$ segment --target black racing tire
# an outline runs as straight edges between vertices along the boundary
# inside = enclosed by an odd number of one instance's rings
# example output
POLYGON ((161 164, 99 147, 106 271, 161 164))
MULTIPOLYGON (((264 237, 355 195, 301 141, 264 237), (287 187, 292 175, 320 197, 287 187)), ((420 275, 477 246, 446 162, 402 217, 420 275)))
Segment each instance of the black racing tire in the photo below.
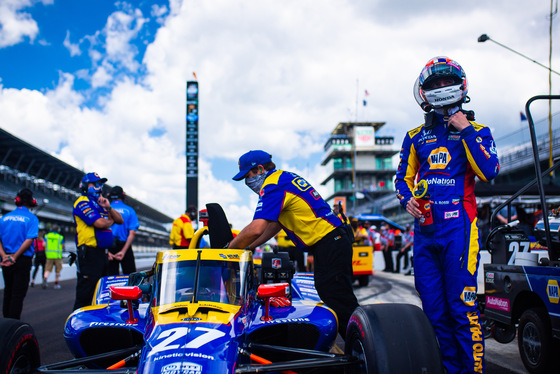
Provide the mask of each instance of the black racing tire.
POLYGON ((362 275, 358 277, 359 286, 362 287, 366 287, 369 283, 369 275, 362 275))
MULTIPOLYGON (((516 330, 515 325, 507 325, 499 322, 495 322, 491 329, 491 334, 497 342, 503 344, 507 344, 514 340, 516 335, 516 330)), ((486 333, 485 336, 486 339, 486 333)))
POLYGON ((528 309, 523 313, 519 321, 518 334, 518 346, 521 358, 525 367, 531 373, 549 373, 555 371, 553 363, 553 341, 550 322, 547 311, 544 307, 528 309))
POLYGON ((13 319, 0 319, 0 374, 22 374, 33 373, 40 364, 40 356, 38 343, 33 330, 29 324, 13 319))
POLYGON ((434 331, 424 312, 419 307, 409 304, 376 304, 359 306, 353 313, 348 324, 345 342, 345 353, 357 357, 363 361, 361 364, 353 365, 346 368, 344 372, 348 374, 397 373, 443 373, 444 369, 438 342, 434 331))

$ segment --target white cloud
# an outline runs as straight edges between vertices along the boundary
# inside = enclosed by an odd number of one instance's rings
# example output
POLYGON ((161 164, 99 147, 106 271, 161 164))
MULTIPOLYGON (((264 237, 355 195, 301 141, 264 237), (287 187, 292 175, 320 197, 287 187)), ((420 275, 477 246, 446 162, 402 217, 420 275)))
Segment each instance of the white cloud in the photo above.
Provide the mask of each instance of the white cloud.
MULTIPOLYGON (((100 98, 101 108, 84 108, 89 92, 73 92, 71 74, 64 74, 54 90, 39 91, 4 89, 0 92, 0 126, 51 152, 64 143, 58 157, 86 171, 96 171, 109 178, 109 184, 121 184, 130 195, 176 217, 185 210, 185 83, 196 71, 200 86, 200 155, 199 199, 201 207, 208 202, 220 202, 235 227, 240 228, 251 220, 256 198, 242 183, 233 183, 230 178, 235 171, 215 168, 218 163, 236 165, 238 157, 249 149, 264 149, 272 153, 279 166, 299 173, 313 184, 324 197, 328 194, 320 184, 326 173, 317 163, 328 135, 338 122, 357 119, 388 122, 381 133, 395 137, 395 148, 399 147, 405 132, 421 123, 422 113, 412 95, 413 82, 427 60, 438 55, 448 55, 462 64, 469 78, 472 101, 466 108, 475 110, 479 121, 492 127, 497 138, 519 124, 519 113, 530 96, 547 92, 547 73, 541 68, 490 42, 481 45, 475 40, 482 32, 540 61, 548 61, 547 7, 540 2, 519 0, 473 3, 460 7, 455 3, 405 1, 397 3, 389 1, 359 2, 339 0, 329 2, 212 0, 201 2, 184 2, 170 1, 169 9, 153 8, 151 13, 163 23, 154 41, 148 46, 140 67, 135 40, 147 17, 131 7, 124 7, 108 17, 107 25, 95 35, 81 36, 80 43, 89 40, 93 71, 66 72, 91 79, 92 87, 110 87, 108 93, 100 98), (364 88, 370 91, 367 108, 360 105, 364 88), (148 135, 153 128, 165 129, 165 133, 155 139, 148 135)), ((555 52, 552 66, 560 62, 555 52)))
POLYGON ((32 19, 31 15, 22 10, 34 5, 31 0, 3 0, 0 4, 0 48, 14 45, 19 43, 26 38, 33 41, 39 31, 36 21, 32 19))
POLYGON ((70 56, 72 56, 72 57, 81 55, 81 51, 80 48, 79 43, 72 43, 70 40, 70 33, 71 32, 67 31, 66 36, 63 42, 63 44, 68 50, 70 52, 70 56))
POLYGON ((130 42, 135 38, 145 22, 139 9, 127 9, 127 10, 115 12, 109 16, 106 27, 104 28, 106 60, 110 62, 119 64, 131 71, 138 69, 138 64, 135 60, 135 56, 137 52, 136 47, 130 42))

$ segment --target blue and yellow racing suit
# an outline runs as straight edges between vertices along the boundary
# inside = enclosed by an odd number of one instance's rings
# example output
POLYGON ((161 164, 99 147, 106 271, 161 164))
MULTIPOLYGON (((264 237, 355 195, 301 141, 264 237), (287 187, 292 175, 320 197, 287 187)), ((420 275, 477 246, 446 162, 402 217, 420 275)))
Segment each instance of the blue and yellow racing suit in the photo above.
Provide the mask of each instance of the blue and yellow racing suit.
POLYGON ((484 372, 484 343, 476 304, 477 274, 479 259, 479 236, 477 226, 477 206, 474 192, 475 176, 485 182, 494 178, 499 172, 499 163, 494 141, 489 128, 474 122, 460 132, 448 124, 448 117, 436 113, 433 127, 429 129, 422 125, 408 132, 403 141, 395 183, 398 198, 405 209, 413 194, 415 183, 422 179, 427 180, 435 229, 432 233, 423 232, 417 219, 415 223, 414 250, 415 284, 422 301, 424 311, 433 325, 439 340, 445 366, 449 373, 484 372))

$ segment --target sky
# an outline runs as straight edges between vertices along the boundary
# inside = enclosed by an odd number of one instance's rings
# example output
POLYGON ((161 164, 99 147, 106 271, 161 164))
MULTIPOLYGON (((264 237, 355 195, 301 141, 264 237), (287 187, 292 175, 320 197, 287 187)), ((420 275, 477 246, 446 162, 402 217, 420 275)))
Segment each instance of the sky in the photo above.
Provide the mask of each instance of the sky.
MULTIPOLYGON (((210 202, 221 204, 234 228, 240 229, 250 222, 258 197, 241 182, 233 182, 239 156, 252 148, 270 152, 279 168, 300 173, 325 197, 329 193, 320 184, 329 172, 320 165, 324 145, 337 123, 345 121, 386 121, 378 136, 394 136, 397 150, 406 132, 422 123, 423 113, 413 98, 412 87, 425 63, 434 56, 448 56, 459 62, 467 73, 471 102, 463 107, 475 111, 477 121, 490 127, 496 140, 498 151, 520 140, 527 122, 521 122, 520 113, 531 96, 549 93, 548 71, 490 41, 478 44, 477 39, 481 33, 547 66, 549 54, 550 2, 533 0, 456 1, 422 0, 283 0, 125 1, 95 0, 0 0, 0 127, 84 172, 96 171, 112 185, 120 185, 131 196, 174 218, 185 211, 185 116, 186 80, 199 80, 199 208, 210 202)), ((552 23, 552 68, 560 71, 558 17, 552 23)), ((535 103, 533 117, 544 132, 548 106, 535 103)), ((559 75, 552 75, 552 94, 559 94, 559 75)))

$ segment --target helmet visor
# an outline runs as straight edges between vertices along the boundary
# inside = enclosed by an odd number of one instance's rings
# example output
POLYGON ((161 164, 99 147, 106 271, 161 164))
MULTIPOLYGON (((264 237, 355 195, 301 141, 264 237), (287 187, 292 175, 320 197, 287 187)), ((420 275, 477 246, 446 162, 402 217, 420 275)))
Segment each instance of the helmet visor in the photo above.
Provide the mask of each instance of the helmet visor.
POLYGON ((419 79, 419 84, 424 90, 428 90, 432 88, 431 85, 436 79, 443 78, 450 78, 453 80, 453 84, 460 84, 465 78, 465 74, 460 65, 454 61, 446 58, 436 58, 429 62, 424 68, 420 74, 419 79))

